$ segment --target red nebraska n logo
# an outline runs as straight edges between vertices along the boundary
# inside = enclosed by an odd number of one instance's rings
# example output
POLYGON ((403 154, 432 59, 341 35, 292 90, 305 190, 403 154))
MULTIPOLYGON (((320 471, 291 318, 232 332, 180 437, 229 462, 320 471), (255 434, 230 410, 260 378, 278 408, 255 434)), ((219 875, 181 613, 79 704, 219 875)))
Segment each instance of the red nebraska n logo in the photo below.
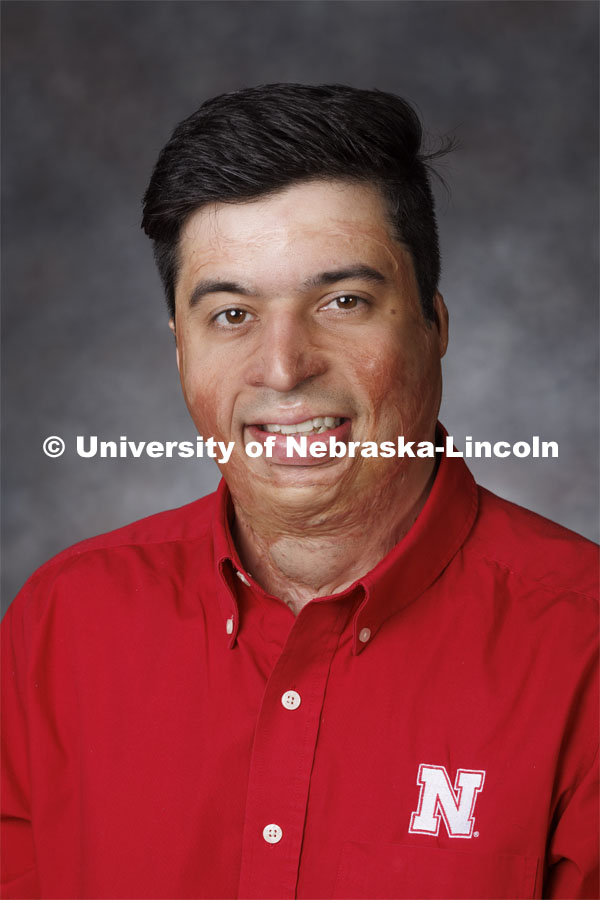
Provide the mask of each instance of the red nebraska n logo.
POLYGON ((483 788, 486 771, 458 769, 453 789, 446 769, 441 766, 420 764, 416 783, 420 786, 418 809, 411 814, 409 833, 438 835, 441 816, 450 838, 469 838, 473 837, 474 821, 473 814, 477 797, 483 788))

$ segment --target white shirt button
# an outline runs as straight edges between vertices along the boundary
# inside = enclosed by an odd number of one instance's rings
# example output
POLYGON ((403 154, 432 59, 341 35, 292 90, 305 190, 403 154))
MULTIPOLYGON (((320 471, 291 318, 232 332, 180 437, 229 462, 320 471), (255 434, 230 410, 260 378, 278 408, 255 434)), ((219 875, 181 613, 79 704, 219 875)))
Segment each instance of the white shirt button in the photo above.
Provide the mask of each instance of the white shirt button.
POLYGON ((263 837, 266 842, 272 844, 278 843, 282 837, 282 829, 276 824, 273 823, 266 826, 263 830, 263 837))
POLYGON ((234 627, 234 622, 233 617, 226 619, 226 632, 229 636, 233 633, 234 627))
POLYGON ((284 708, 287 709, 293 710, 298 708, 301 702, 301 698, 299 694, 295 691, 286 691, 281 698, 281 702, 284 708))
POLYGON ((244 573, 238 570, 236 570, 237 577, 247 586, 250 587, 250 584, 244 573))
POLYGON ((359 640, 364 643, 368 642, 371 636, 371 630, 367 627, 363 627, 359 633, 359 640))

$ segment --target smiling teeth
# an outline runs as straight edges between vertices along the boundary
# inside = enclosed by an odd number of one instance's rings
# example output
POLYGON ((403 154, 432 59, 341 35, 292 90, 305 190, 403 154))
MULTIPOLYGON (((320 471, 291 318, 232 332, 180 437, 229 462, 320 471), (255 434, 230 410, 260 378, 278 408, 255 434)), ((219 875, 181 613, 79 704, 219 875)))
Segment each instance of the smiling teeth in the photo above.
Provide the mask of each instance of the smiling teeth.
POLYGON ((262 429, 268 432, 279 433, 286 435, 300 433, 306 434, 311 432, 318 433, 322 433, 329 429, 338 427, 341 423, 341 418, 337 418, 327 416, 323 417, 317 417, 292 425, 282 425, 275 423, 262 425, 262 429))

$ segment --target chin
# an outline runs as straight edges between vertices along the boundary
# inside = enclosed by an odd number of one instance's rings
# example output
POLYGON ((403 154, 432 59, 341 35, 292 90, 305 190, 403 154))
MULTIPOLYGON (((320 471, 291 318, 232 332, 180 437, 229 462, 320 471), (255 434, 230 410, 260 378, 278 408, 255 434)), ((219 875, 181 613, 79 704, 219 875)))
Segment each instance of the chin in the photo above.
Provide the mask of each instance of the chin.
POLYGON ((336 464, 311 465, 307 466, 287 465, 270 465, 266 471, 255 475, 251 482, 256 504, 262 506, 266 504, 275 508, 302 511, 307 511, 322 507, 326 509, 330 507, 348 469, 348 465, 341 465, 341 461, 336 464))
POLYGON ((283 489, 287 488, 301 490, 336 484, 348 473, 350 460, 345 458, 334 460, 313 460, 306 464, 298 464, 291 460, 284 463, 266 464, 258 477, 265 488, 272 485, 283 489))

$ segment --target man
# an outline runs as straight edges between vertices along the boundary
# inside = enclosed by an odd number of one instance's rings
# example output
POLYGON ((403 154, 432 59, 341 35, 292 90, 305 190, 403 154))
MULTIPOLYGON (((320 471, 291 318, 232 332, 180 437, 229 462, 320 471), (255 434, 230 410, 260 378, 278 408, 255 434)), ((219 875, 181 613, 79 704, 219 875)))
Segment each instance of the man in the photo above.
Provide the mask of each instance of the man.
POLYGON ((444 442, 437 422, 447 330, 447 311, 438 290, 439 256, 431 190, 418 117, 394 95, 338 86, 270 85, 215 98, 179 126, 160 155, 145 198, 144 220, 167 294, 184 398, 200 434, 234 446, 217 494, 78 545, 46 564, 28 583, 5 619, 5 897, 218 898, 596 897, 597 893, 594 547, 573 533, 477 488, 462 459, 443 454, 374 456, 349 451, 402 439, 407 447, 444 442))

